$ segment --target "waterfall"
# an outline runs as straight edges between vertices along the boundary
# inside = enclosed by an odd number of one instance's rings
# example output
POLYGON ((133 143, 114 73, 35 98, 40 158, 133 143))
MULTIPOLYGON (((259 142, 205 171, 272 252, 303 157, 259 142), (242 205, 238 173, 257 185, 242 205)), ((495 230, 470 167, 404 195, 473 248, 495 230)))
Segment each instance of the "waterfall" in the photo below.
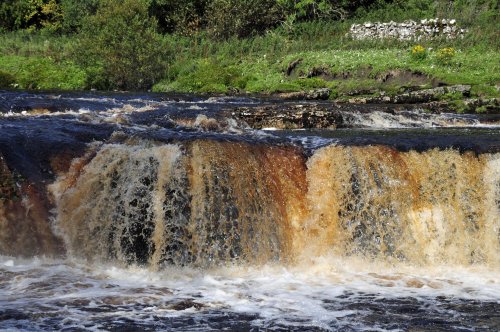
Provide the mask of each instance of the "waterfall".
MULTIPOLYGON (((352 256, 421 265, 455 264, 464 265, 479 263, 498 265, 500 244, 500 154, 485 154, 461 153, 452 149, 402 152, 383 146, 352 147, 333 145, 317 150, 309 158, 297 147, 219 141, 206 139, 174 144, 167 144, 144 140, 130 140, 121 144, 97 144, 91 147, 85 156, 73 160, 72 166, 49 186, 51 200, 54 204, 52 229, 64 242, 69 255, 100 261, 116 260, 127 264, 134 263, 160 268, 165 265, 211 266, 234 262, 259 263, 274 261, 294 263, 308 255, 327 255, 352 256)), ((21 242, 29 247, 31 232, 46 232, 40 238, 55 245, 54 235, 41 228, 41 218, 46 218, 39 199, 26 188, 19 199, 0 202, 0 217, 3 241, 19 249, 21 242), (24 214, 39 221, 26 229, 14 228, 23 235, 12 236, 13 228, 24 214)), ((2 174, 3 182, 13 181, 4 164, 2 174)), ((6 190, 18 191, 22 189, 3 185, 3 196, 6 190)))

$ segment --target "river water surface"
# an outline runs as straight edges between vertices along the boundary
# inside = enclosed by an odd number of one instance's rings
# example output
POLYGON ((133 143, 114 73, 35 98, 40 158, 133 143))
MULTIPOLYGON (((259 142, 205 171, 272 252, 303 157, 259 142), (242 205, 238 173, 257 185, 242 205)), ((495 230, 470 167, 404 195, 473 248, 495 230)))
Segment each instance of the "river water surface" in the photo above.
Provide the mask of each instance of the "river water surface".
MULTIPOLYGON (((0 91, 0 329, 11 331, 65 330, 70 331, 261 331, 500 331, 500 116, 434 115, 404 105, 390 112, 339 106, 337 128, 254 129, 238 115, 237 108, 256 109, 285 102, 258 98, 171 96, 149 94, 31 93, 0 91)), ((289 107, 309 108, 311 103, 294 102, 289 107)))

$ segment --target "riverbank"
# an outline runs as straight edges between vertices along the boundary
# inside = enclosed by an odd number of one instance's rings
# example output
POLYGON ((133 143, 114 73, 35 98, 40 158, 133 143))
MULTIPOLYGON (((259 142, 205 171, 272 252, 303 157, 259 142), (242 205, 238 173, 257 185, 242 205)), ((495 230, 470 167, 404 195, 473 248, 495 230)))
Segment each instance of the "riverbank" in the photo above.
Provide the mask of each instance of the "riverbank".
MULTIPOLYGON (((187 34, 180 32, 156 34, 149 43, 142 43, 139 50, 133 51, 138 42, 139 30, 127 31, 119 49, 99 53, 91 48, 99 49, 85 33, 57 34, 40 31, 19 30, 0 34, 0 89, 64 90, 147 90, 155 92, 238 95, 264 95, 289 99, 326 99, 341 103, 363 104, 368 103, 431 103, 430 112, 442 110, 463 113, 499 113, 498 100, 500 96, 500 59, 498 55, 499 44, 496 37, 495 11, 485 4, 470 7, 474 12, 459 11, 460 5, 450 11, 438 10, 429 5, 425 11, 397 11, 402 5, 388 5, 364 13, 355 12, 346 20, 331 20, 317 18, 309 21, 298 21, 291 25, 281 23, 262 34, 244 36, 230 35, 224 38, 215 38, 208 28, 187 34), (458 19, 447 19, 460 36, 437 35, 427 38, 361 38, 349 32, 353 25, 359 30, 360 23, 372 21, 415 20, 406 22, 428 22, 425 18, 435 14, 458 19), (142 58, 154 54, 154 66, 142 58)), ((113 41, 120 36, 113 33, 106 37, 113 41)), ((452 28, 436 27, 437 32, 452 28)), ((151 19, 146 12, 144 19, 147 23, 151 19)), ((368 23, 361 26, 373 26, 368 23)))
MULTIPOLYGON (((338 102, 359 103, 375 103, 430 102, 458 112, 479 112, 498 113, 498 106, 500 74, 500 61, 495 50, 487 51, 475 48, 456 49, 451 64, 439 64, 436 51, 430 50, 424 59, 416 60, 412 58, 410 46, 402 43, 399 47, 385 48, 337 49, 333 47, 321 50, 314 50, 285 54, 273 53, 271 47, 244 53, 244 45, 239 45, 239 52, 235 48, 228 54, 225 44, 206 55, 194 54, 187 58, 179 53, 163 79, 152 86, 153 92, 207 93, 239 95, 254 94, 279 96, 285 99, 330 99, 338 102), (455 86, 465 86, 465 90, 456 91, 455 86)), ((28 40, 24 50, 19 50, 12 55, 0 55, 0 74, 3 73, 0 88, 82 90, 89 88, 85 71, 73 62, 66 60, 64 49, 71 46, 68 41, 56 46, 61 41, 54 39, 45 40, 34 38, 28 40), (52 52, 53 56, 41 57, 52 52)), ((276 49, 279 43, 276 39, 276 49)))

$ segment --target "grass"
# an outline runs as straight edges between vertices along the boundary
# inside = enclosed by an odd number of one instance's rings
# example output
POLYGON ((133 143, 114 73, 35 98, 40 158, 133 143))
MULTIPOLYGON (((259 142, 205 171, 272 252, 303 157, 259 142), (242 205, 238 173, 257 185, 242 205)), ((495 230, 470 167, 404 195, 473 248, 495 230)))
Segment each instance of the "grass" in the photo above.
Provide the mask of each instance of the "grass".
POLYGON ((8 85, 12 88, 31 89, 44 89, 73 90, 80 90, 85 88, 86 75, 84 71, 68 61, 64 61, 58 62, 51 58, 45 57, 9 55, 0 56, 0 71, 6 73, 10 76, 11 80, 8 85))
POLYGON ((387 84, 381 85, 378 77, 385 72, 396 69, 423 74, 447 84, 469 84, 473 86, 473 92, 482 96, 496 97, 500 96, 495 86, 500 80, 500 62, 495 51, 485 51, 474 49, 457 50, 451 64, 443 65, 436 58, 437 51, 431 51, 428 57, 421 61, 413 60, 408 49, 392 48, 382 49, 337 49, 297 52, 280 57, 257 53, 239 57, 218 56, 199 59, 195 57, 186 59, 181 58, 175 62, 168 78, 153 87, 154 91, 209 92, 223 92, 236 91, 254 93, 271 93, 328 87, 334 90, 335 95, 342 94, 358 89, 380 89, 388 93, 397 93, 398 86, 387 84), (316 77, 305 78, 314 68, 320 68, 331 76, 348 77, 348 79, 325 80, 316 77), (303 74, 286 75, 286 70, 289 64, 297 59, 303 59, 294 71, 303 74))
MULTIPOLYGON (((306 90, 327 87, 332 89, 332 98, 342 97, 357 91, 382 91, 387 94, 396 94, 409 85, 420 84, 421 88, 430 87, 432 80, 448 84, 471 84, 473 96, 488 98, 499 98, 500 69, 499 44, 493 19, 479 16, 477 21, 466 20, 473 14, 445 13, 442 8, 432 9, 436 13, 442 13, 441 17, 455 17, 471 31, 465 37, 453 40, 437 39, 430 41, 422 41, 422 46, 429 51, 424 59, 418 60, 411 57, 411 50, 417 43, 409 41, 385 40, 360 41, 349 38, 346 34, 351 24, 371 20, 384 20, 387 11, 383 8, 359 14, 354 19, 342 22, 315 21, 297 24, 293 30, 280 27, 264 35, 243 39, 234 38, 224 41, 213 41, 203 33, 191 36, 167 35, 163 37, 171 52, 170 66, 162 79, 151 88, 154 92, 219 93, 270 93, 306 90), (422 82, 381 82, 380 76, 392 70, 398 70, 421 74, 429 79, 422 82), (454 48, 454 55, 444 63, 439 57, 442 48, 454 48), (306 78, 308 73, 319 69, 328 74, 329 78, 315 77, 306 78), (286 75, 288 64, 301 58, 292 75, 286 75)), ((87 74, 72 61, 76 37, 28 33, 22 32, 0 34, 0 87, 16 87, 26 89, 86 89, 87 74)), ((405 13, 416 19, 429 16, 429 9, 422 11, 416 6, 413 12, 405 13)))
POLYGON ((3 88, 40 89, 77 90, 81 90, 86 88, 86 75, 84 71, 72 62, 70 57, 73 39, 67 36, 56 36, 43 33, 33 33, 25 31, 19 31, 8 33, 0 34, 0 72, 8 74, 11 80, 8 83, 0 77, 4 84, 0 83, 3 88))

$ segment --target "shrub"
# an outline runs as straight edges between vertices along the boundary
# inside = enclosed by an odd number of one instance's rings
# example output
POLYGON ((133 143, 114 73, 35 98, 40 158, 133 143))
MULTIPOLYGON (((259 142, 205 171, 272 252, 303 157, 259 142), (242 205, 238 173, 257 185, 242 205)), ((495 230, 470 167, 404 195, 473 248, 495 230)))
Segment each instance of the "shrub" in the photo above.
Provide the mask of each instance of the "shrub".
POLYGON ((446 47, 448 48, 443 48, 438 50, 436 54, 436 59, 438 64, 443 65, 451 65, 454 57, 455 57, 455 49, 450 47, 446 47))
POLYGON ((97 9, 99 0, 60 0, 61 8, 63 12, 63 20, 62 25, 63 31, 67 33, 72 33, 77 32, 81 29, 84 20, 87 16, 95 14, 97 9))
POLYGON ((415 61, 422 61, 427 58, 427 50, 421 45, 417 45, 413 47, 412 48, 410 54, 411 58, 415 61))
POLYGON ((226 39, 232 36, 236 36, 242 38, 261 33, 269 29, 278 25, 284 18, 284 14, 280 7, 276 1, 258 0, 213 0, 208 7, 206 16, 209 33, 214 37, 220 39, 226 39))
POLYGON ((102 0, 95 15, 88 17, 84 22, 83 31, 79 45, 75 48, 74 55, 76 59, 86 70, 89 79, 88 86, 102 89, 114 89, 135 90, 148 89, 164 74, 166 66, 166 60, 168 53, 160 35, 156 32, 156 21, 148 16, 148 0, 102 0))
POLYGON ((205 12, 210 0, 185 0, 181 1, 175 0, 152 0, 149 9, 150 14, 158 20, 158 28, 161 33, 169 33, 176 32, 185 35, 191 35, 205 26, 205 12))
POLYGON ((53 59, 49 57, 38 57, 32 56, 28 57, 20 56, 0 56, 0 68, 5 72, 15 74, 15 82, 18 87, 24 89, 61 89, 68 90, 83 89, 85 81, 85 72, 70 62, 57 62, 53 59))
POLYGON ((0 70, 0 88, 10 88, 15 82, 15 77, 9 73, 5 72, 0 70))
POLYGON ((244 89, 247 82, 247 78, 243 76, 236 66, 232 65, 224 65, 215 60, 203 60, 179 72, 176 78, 177 89, 184 92, 227 92, 233 89, 244 89))

